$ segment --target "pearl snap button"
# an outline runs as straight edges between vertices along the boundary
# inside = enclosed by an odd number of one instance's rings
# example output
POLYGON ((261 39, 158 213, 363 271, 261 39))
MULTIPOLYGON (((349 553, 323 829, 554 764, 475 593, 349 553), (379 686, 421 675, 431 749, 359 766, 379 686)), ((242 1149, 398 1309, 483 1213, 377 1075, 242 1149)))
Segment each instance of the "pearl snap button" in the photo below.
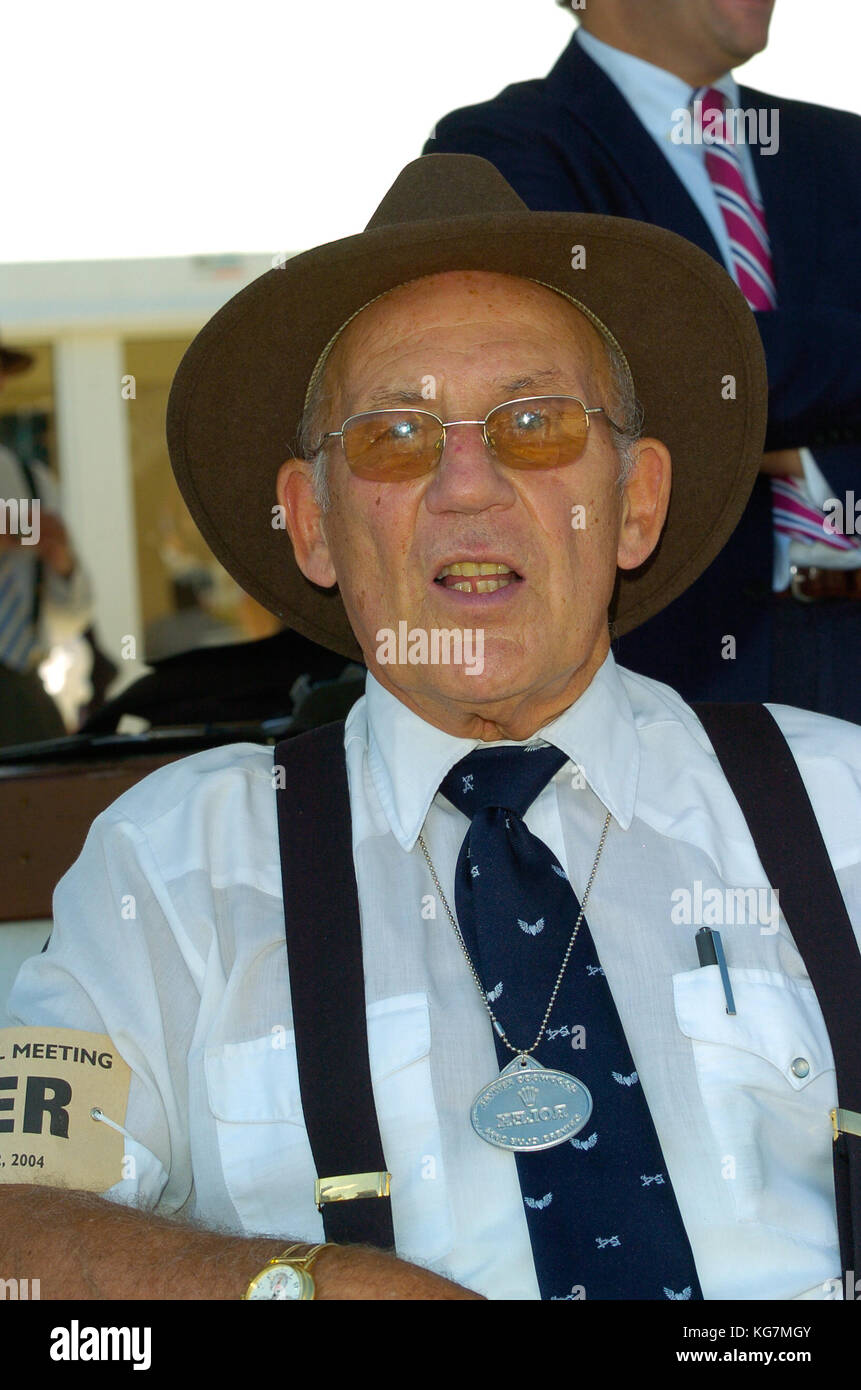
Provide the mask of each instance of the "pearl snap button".
POLYGON ((808 1075, 810 1070, 810 1065, 806 1058, 798 1057, 791 1062, 791 1071, 797 1078, 802 1079, 808 1075))

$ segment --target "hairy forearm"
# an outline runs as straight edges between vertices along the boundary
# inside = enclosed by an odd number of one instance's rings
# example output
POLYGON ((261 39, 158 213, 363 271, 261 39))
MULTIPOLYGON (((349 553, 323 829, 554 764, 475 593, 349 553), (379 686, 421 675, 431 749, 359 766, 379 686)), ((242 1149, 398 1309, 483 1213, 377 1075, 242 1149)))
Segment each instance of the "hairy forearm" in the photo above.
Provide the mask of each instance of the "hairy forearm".
POLYGON ((4 1277, 39 1279, 42 1299, 162 1299, 239 1298, 253 1275, 288 1243, 263 1239, 246 1239, 212 1233, 114 1203, 88 1193, 17 1185, 0 1187, 0 1273, 4 1277))
MULTIPOLYGON (((288 1237, 273 1240, 219 1234, 120 1205, 86 1193, 23 1185, 0 1187, 0 1278, 39 1279, 41 1299, 98 1300, 158 1300, 239 1299, 253 1276, 272 1258, 292 1243, 288 1237)), ((403 1299, 469 1299, 479 1297, 449 1281, 388 1255, 363 1247, 333 1247, 322 1251, 312 1268, 320 1300, 403 1299)))

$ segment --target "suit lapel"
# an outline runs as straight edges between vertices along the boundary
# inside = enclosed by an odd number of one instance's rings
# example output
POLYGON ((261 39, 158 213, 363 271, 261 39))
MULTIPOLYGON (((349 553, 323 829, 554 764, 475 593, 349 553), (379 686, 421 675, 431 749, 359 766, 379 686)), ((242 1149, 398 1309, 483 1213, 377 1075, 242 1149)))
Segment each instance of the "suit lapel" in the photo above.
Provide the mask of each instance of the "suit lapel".
MULTIPOLYGON (((608 173, 612 169, 612 185, 624 184, 623 206, 606 208, 606 212, 633 217, 665 227, 695 243, 722 263, 719 248, 704 218, 666 158, 614 83, 582 49, 574 37, 547 77, 547 85, 555 100, 569 112, 574 122, 586 129, 600 152, 608 173)), ((601 183, 611 184, 608 176, 601 183)))
POLYGON ((821 253, 815 191, 816 170, 805 166, 806 132, 799 127, 793 103, 780 101, 773 96, 749 88, 739 88, 739 102, 743 109, 760 109, 780 107, 779 148, 774 154, 764 155, 759 144, 753 143, 750 148, 757 180, 762 198, 769 235, 778 301, 783 287, 809 283, 812 267, 818 267, 821 253))

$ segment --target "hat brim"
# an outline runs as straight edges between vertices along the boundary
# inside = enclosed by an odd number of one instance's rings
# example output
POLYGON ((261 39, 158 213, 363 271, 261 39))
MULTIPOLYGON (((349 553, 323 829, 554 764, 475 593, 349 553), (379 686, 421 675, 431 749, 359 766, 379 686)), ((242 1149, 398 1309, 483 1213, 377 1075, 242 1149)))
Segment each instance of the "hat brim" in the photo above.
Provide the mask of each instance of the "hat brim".
POLYGON ((167 414, 168 442, 176 477, 190 512, 217 558, 249 594, 305 636, 345 656, 362 659, 337 590, 321 590, 305 579, 296 565, 288 535, 278 525, 274 482, 281 463, 296 452, 298 427, 312 366, 333 334, 364 303, 406 281, 453 270, 491 271, 537 280, 581 301, 608 326, 628 358, 644 417, 644 432, 666 443, 673 459, 673 486, 667 522, 657 550, 639 570, 619 573, 611 616, 617 636, 634 629, 679 596, 716 557, 742 515, 761 463, 766 424, 767 398, 764 356, 755 320, 738 288, 713 258, 673 233, 643 223, 588 214, 511 212, 383 226, 300 254, 262 276, 228 302, 201 331, 187 351, 174 379, 167 414), (586 266, 572 269, 572 246, 584 246, 586 266))

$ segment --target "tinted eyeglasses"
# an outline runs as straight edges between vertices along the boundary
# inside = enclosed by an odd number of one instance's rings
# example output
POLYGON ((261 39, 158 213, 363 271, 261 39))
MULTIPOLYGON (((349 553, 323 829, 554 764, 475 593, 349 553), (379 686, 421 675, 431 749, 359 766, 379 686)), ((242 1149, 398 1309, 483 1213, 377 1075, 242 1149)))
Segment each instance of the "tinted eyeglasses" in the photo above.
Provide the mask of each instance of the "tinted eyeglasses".
POLYGON ((445 445, 446 430, 456 425, 480 425, 485 443, 502 465, 517 469, 552 469, 577 461, 585 451, 591 415, 604 414, 613 430, 623 432, 602 407, 588 408, 581 399, 565 396, 540 396, 507 401, 493 408, 483 420, 457 420, 446 422, 427 410, 407 408, 385 409, 358 413, 346 419, 340 430, 325 433, 313 453, 317 454, 329 438, 340 438, 349 469, 358 477, 378 481, 399 481, 420 477, 436 468, 445 445))

